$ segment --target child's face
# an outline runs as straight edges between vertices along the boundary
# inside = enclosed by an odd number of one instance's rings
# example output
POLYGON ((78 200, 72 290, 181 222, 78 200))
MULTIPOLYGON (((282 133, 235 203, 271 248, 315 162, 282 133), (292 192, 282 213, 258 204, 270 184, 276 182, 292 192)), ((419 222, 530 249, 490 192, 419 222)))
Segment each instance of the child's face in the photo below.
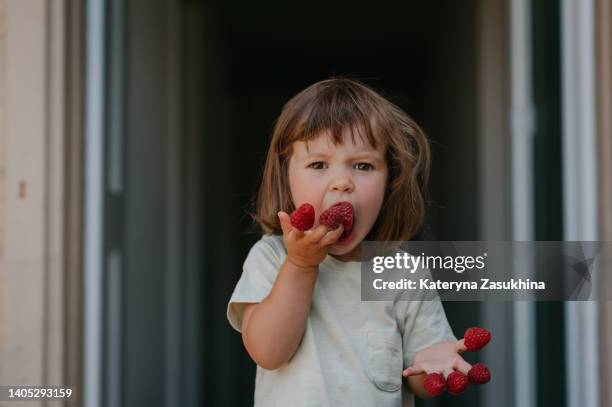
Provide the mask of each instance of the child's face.
POLYGON ((374 150, 367 141, 355 136, 354 144, 349 134, 345 132, 342 143, 335 146, 329 133, 324 133, 308 143, 308 150, 304 141, 294 142, 288 170, 290 188, 295 208, 304 203, 310 203, 315 209, 317 226, 319 214, 337 202, 349 201, 354 207, 354 227, 349 236, 331 246, 329 253, 343 260, 359 260, 356 256, 359 244, 369 232, 376 221, 383 202, 388 172, 383 150, 374 150))

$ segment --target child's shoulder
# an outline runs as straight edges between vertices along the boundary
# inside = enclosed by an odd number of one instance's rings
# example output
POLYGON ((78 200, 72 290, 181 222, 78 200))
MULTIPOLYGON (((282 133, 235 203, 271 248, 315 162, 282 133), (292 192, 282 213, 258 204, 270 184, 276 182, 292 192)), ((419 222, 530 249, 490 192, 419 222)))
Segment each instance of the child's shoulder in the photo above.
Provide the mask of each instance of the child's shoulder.
POLYGON ((282 236, 276 235, 263 235, 260 239, 254 243, 244 261, 243 266, 244 271, 248 274, 255 273, 267 273, 271 279, 278 271, 280 266, 284 261, 287 255, 282 236))
POLYGON ((280 259, 284 258, 286 256, 287 252, 282 236, 283 235, 265 234, 251 247, 251 252, 262 252, 272 254, 276 257, 280 259))

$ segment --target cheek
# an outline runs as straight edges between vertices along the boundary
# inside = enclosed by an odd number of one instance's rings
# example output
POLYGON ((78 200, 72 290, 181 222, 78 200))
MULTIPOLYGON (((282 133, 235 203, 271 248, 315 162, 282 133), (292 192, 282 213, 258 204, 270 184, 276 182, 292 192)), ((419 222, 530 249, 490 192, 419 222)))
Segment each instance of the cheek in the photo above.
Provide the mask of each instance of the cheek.
POLYGON ((386 185, 386 177, 382 175, 381 176, 375 177, 365 180, 361 186, 362 191, 366 192, 370 196, 372 201, 381 202, 383 201, 386 185))
POLYGON ((375 220, 382 205, 386 186, 386 177, 377 177, 379 178, 370 180, 362 185, 362 191, 367 198, 363 203, 363 207, 368 213, 368 217, 370 221, 375 220))
POLYGON ((290 172, 289 178, 290 188, 294 202, 296 206, 301 203, 307 202, 315 205, 320 198, 319 188, 317 186, 321 181, 321 177, 312 176, 306 172, 299 171, 290 172))

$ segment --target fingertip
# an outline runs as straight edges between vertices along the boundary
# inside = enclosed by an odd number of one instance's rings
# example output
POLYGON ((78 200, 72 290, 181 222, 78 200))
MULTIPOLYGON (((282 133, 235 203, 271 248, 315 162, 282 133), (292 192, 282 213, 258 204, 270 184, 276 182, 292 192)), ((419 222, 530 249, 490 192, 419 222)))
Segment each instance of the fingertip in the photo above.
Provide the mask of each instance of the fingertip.
POLYGON ((332 235, 338 237, 343 233, 344 229, 343 225, 339 225, 336 229, 330 231, 332 235))
POLYGON ((288 221, 286 213, 280 210, 277 214, 279 218, 279 220, 280 226, 283 232, 283 234, 287 235, 292 229, 290 224, 288 221))
POLYGON ((322 224, 318 224, 318 225, 313 227, 311 230, 313 234, 320 234, 320 238, 319 240, 323 239, 330 231, 328 227, 326 225, 322 224))
POLYGON ((467 348, 464 343, 464 339, 459 339, 456 344, 456 348, 458 353, 462 353, 466 351, 467 349, 467 348))

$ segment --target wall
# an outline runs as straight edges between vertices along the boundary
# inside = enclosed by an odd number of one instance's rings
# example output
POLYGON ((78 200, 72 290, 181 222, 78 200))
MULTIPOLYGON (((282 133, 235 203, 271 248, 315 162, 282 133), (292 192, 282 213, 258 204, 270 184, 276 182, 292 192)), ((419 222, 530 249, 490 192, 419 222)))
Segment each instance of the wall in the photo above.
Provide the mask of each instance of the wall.
MULTIPOLYGON (((68 329, 78 325, 78 313, 66 314, 74 305, 66 290, 66 284, 75 282, 69 278, 71 268, 66 262, 67 247, 72 235, 65 233, 67 226, 74 226, 66 217, 69 190, 65 181, 71 178, 66 176, 67 149, 70 133, 66 128, 67 106, 66 56, 67 1, 0 0, 0 294, 0 384, 65 385, 69 381, 78 387, 78 340, 70 343, 71 347, 67 348, 68 329)), ((23 406, 41 404, 27 401, 23 406)))

